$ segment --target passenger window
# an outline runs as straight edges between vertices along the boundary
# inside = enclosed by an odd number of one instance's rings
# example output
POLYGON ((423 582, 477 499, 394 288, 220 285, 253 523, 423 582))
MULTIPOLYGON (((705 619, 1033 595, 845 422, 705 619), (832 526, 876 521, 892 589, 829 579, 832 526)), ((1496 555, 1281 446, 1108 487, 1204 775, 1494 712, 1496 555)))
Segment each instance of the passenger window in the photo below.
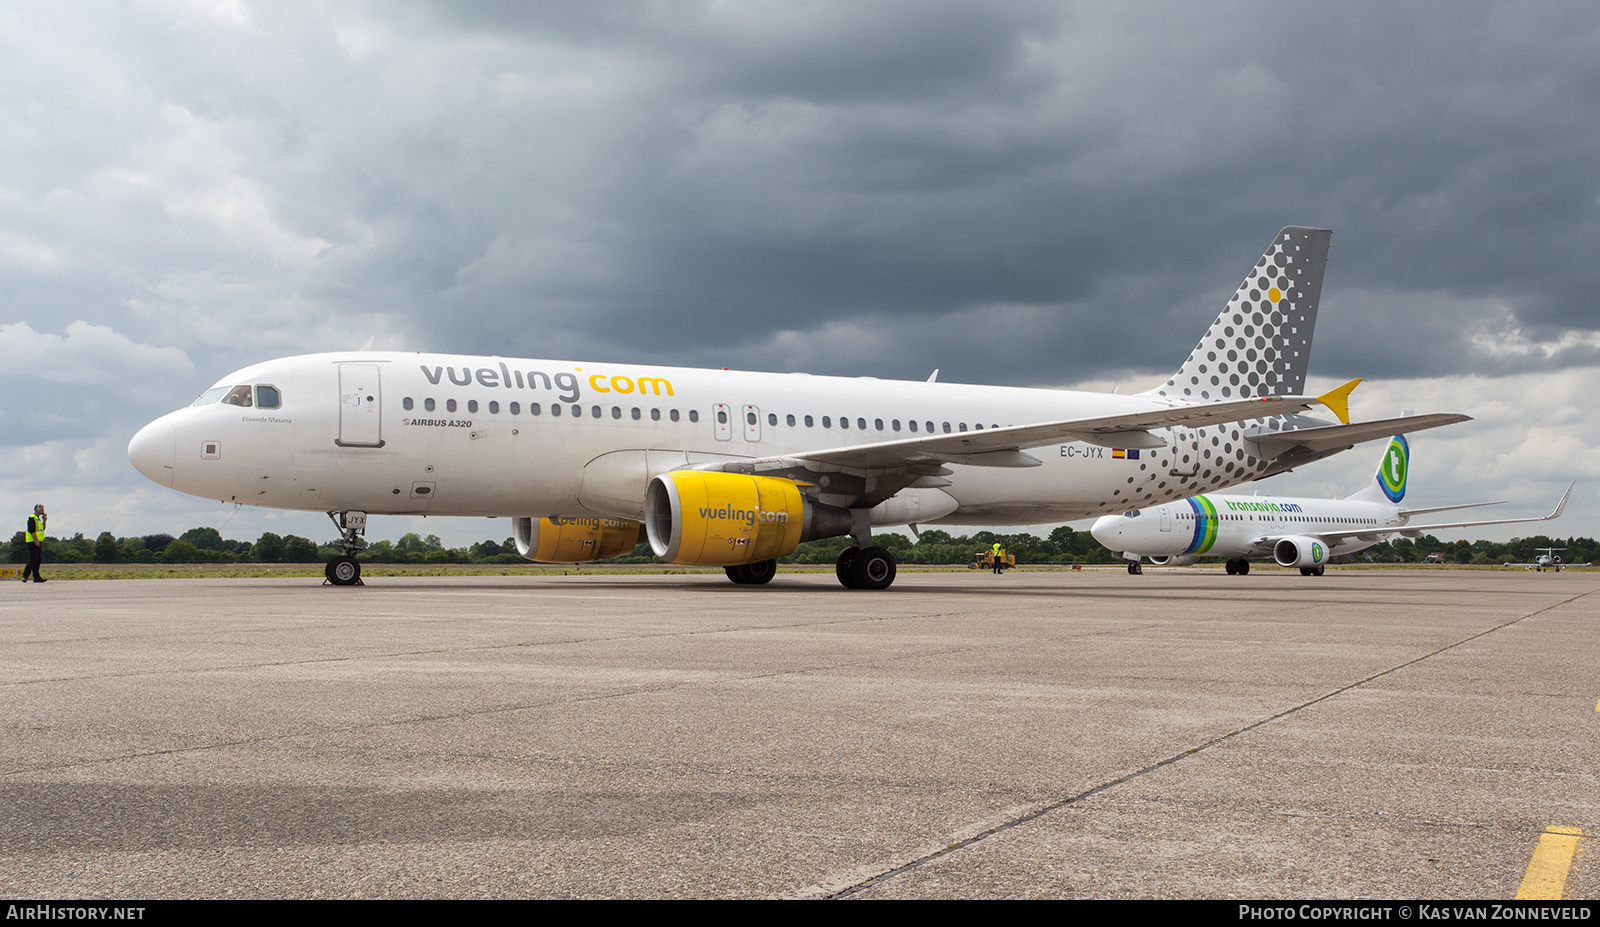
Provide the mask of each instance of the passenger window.
POLYGON ((950 423, 946 422, 943 425, 943 433, 951 433, 952 429, 950 423))
POLYGON ((591 411, 592 417, 597 418, 597 419, 602 417, 602 408, 596 405, 591 407, 591 411))
POLYGON ((529 412, 530 416, 539 416, 541 413, 541 405, 538 403, 529 403, 529 412))
POLYGON ((918 422, 914 420, 910 420, 908 423, 909 428, 911 432, 916 433, 918 430, 918 422))
POLYGON ((821 420, 823 428, 832 428, 830 416, 823 416, 821 420))
POLYGON ((661 418, 661 416, 659 408, 652 408, 650 413, 652 421, 659 421, 661 418))
POLYGON ((901 430, 901 425, 900 420, 891 420, 891 427, 893 431, 898 432, 901 430))
MULTIPOLYGON (((926 423, 926 428, 927 432, 931 434, 935 432, 935 425, 931 420, 926 423)), ((945 429, 948 431, 948 428, 945 429)))
POLYGON ((728 418, 726 411, 718 409, 717 414, 717 422, 720 424, 727 424, 728 418))
POLYGON ((884 424, 882 419, 874 419, 874 425, 876 430, 880 431, 884 430, 884 424))
POLYGON ((232 388, 222 399, 222 403, 245 407, 252 406, 251 389, 250 385, 240 385, 232 388))
POLYGON ((966 423, 958 423, 958 430, 963 433, 968 431, 968 427, 966 423))
POLYGON ((753 425, 757 424, 757 417, 755 412, 747 412, 747 425, 753 425))
POLYGON ((468 413, 476 413, 478 410, 478 402, 475 400, 469 400, 467 406, 468 413))
MULTIPOLYGON (((777 426, 777 415, 769 412, 768 421, 770 426, 777 426)), ((793 417, 789 415, 789 424, 793 425, 793 417)))
POLYGON ((580 405, 573 405, 571 408, 571 413, 574 418, 582 418, 582 410, 580 405))
MULTIPOLYGON (((561 409, 562 407, 556 404, 552 404, 550 412, 551 411, 552 416, 558 417, 562 414, 561 409)), ((535 404, 530 408, 537 408, 537 404, 535 404)))
POLYGON ((642 416, 641 408, 635 407, 631 409, 631 418, 636 421, 641 420, 642 416))
POLYGON ((845 417, 841 417, 839 420, 839 425, 841 429, 849 429, 849 420, 845 417))
POLYGON ((256 407, 260 409, 278 409, 281 403, 279 391, 276 387, 268 385, 256 385, 256 407))
POLYGON ((805 426, 809 428, 814 427, 814 421, 812 416, 808 414, 809 415, 804 416, 804 422, 805 426))
POLYGON ((613 420, 620 420, 622 416, 622 411, 620 407, 613 406, 611 412, 613 420))
POLYGON ((446 405, 446 411, 453 413, 457 411, 457 401, 453 399, 448 399, 446 405))
POLYGON ((404 397, 402 404, 404 410, 409 411, 413 410, 414 406, 414 400, 410 397, 404 397))
MULTIPOLYGON (((697 410, 690 409, 688 415, 690 423, 697 423, 699 420, 699 415, 697 410)), ((677 410, 673 410, 672 415, 673 420, 676 421, 678 417, 677 410)))
POLYGON ((520 403, 516 402, 511 402, 509 405, 509 412, 514 416, 520 414, 520 403))
MULTIPOLYGON (((864 418, 857 418, 857 426, 859 430, 866 430, 866 422, 864 418)), ((880 427, 881 429, 881 422, 880 427)))
POLYGON ((434 411, 436 407, 435 400, 431 398, 426 398, 424 401, 424 406, 425 410, 430 412, 434 411))
POLYGON ((489 414, 498 414, 499 410, 499 403, 496 401, 490 401, 488 407, 489 414))

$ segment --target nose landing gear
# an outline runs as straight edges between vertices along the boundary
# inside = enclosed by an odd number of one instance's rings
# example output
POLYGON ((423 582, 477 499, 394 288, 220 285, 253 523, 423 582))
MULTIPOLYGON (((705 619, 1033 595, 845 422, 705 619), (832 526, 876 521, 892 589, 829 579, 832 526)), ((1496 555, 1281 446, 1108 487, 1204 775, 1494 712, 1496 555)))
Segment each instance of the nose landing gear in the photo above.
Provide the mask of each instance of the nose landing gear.
POLYGON ((360 577, 361 566, 355 555, 366 546, 363 537, 366 525, 366 512, 347 511, 338 513, 330 512, 326 513, 340 531, 340 540, 333 542, 344 554, 329 561, 325 569, 326 582, 340 586, 365 585, 360 577))

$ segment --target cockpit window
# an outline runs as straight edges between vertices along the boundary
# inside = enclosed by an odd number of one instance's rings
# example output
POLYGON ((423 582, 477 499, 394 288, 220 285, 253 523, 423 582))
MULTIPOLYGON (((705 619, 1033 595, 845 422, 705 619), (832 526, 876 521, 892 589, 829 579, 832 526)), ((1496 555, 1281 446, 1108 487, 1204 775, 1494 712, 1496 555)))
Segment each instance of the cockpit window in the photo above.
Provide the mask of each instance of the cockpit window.
POLYGON ((1140 516, 1140 511, 1136 509, 1124 513, 1124 517, 1131 518, 1135 518, 1140 516))
POLYGON ((255 389, 256 407, 260 409, 278 409, 281 404, 280 394, 276 387, 268 385, 257 385, 255 389))
POLYGON ((247 407, 252 406, 252 388, 248 385, 239 385, 234 387, 220 400, 225 404, 247 407))
POLYGON ((191 404, 194 406, 199 406, 218 402, 228 389, 226 386, 219 386, 208 390, 204 393, 191 404))

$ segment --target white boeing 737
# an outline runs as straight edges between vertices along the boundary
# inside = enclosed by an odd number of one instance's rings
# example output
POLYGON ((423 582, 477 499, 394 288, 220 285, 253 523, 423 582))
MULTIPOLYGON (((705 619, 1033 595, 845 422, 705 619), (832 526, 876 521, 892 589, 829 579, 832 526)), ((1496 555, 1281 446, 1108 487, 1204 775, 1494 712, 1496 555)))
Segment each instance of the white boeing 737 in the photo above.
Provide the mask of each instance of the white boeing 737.
POLYGON ((1466 420, 1446 413, 1351 426, 1345 408, 1350 384, 1316 399, 1301 397, 1330 236, 1327 230, 1290 227, 1277 234, 1180 370, 1156 389, 1132 395, 748 372, 488 357, 372 352, 327 353, 269 361, 226 375, 189 406, 157 419, 132 437, 128 458, 149 479, 182 492, 239 504, 327 512, 340 530, 343 555, 329 562, 326 576, 337 585, 358 584, 367 515, 512 516, 517 549, 530 561, 584 562, 627 554, 646 536, 657 555, 674 563, 722 566, 736 583, 766 583, 780 558, 807 540, 848 535, 857 542, 837 561, 838 578, 848 588, 885 588, 895 579, 895 559, 870 539, 873 527, 924 523, 982 525, 1060 522, 1171 500, 1260 478, 1385 435, 1466 420), (1344 425, 1301 415, 1316 402, 1334 409, 1344 425))
POLYGON ((1433 530, 1554 520, 1560 516, 1575 484, 1571 484, 1549 516, 1411 526, 1409 518, 1422 514, 1499 504, 1490 501, 1410 510, 1402 506, 1409 473, 1409 446, 1403 435, 1391 439, 1371 484, 1345 499, 1297 498, 1269 496, 1200 495, 1174 503, 1139 509, 1098 519, 1090 530, 1098 542, 1129 560, 1128 572, 1138 574, 1141 555, 1160 565, 1186 566, 1202 556, 1227 556, 1226 570, 1229 575, 1249 573, 1250 560, 1271 558, 1282 567, 1298 567, 1303 575, 1322 575, 1330 557, 1362 550, 1396 534, 1413 539, 1433 530))

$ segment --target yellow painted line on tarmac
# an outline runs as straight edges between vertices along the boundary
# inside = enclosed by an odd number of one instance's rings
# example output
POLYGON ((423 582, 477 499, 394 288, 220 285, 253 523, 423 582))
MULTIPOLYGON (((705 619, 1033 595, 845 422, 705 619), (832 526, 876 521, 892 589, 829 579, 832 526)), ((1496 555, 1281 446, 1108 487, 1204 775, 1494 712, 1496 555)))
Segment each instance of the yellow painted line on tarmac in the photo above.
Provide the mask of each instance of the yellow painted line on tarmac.
POLYGON ((1567 876, 1579 852, 1583 833, 1582 828, 1567 826, 1549 826, 1540 837, 1516 896, 1516 900, 1558 900, 1562 898, 1567 876))

